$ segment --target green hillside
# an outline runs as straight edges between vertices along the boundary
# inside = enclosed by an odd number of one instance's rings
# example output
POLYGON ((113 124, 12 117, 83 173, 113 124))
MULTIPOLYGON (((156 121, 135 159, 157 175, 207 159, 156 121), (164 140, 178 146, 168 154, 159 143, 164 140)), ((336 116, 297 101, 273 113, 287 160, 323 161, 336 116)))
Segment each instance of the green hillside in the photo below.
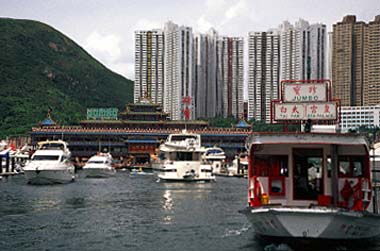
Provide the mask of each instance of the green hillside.
POLYGON ((114 107, 123 108, 125 104, 133 101, 133 82, 107 69, 73 41, 58 31, 47 25, 36 21, 0 18, 0 138, 9 135, 25 133, 46 117, 49 106, 53 111, 53 119, 63 125, 74 124, 85 117, 87 107, 114 107))

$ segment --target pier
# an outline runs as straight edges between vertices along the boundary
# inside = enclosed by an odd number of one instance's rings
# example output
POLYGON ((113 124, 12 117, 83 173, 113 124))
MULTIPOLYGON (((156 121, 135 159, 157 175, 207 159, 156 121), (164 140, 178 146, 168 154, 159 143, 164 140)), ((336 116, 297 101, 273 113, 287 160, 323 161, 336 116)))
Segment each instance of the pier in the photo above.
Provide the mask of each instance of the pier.
POLYGON ((10 148, 7 149, 0 152, 0 176, 7 176, 14 175, 19 173, 17 170, 17 166, 20 165, 26 161, 29 157, 28 155, 23 154, 21 155, 17 153, 12 153, 10 148))

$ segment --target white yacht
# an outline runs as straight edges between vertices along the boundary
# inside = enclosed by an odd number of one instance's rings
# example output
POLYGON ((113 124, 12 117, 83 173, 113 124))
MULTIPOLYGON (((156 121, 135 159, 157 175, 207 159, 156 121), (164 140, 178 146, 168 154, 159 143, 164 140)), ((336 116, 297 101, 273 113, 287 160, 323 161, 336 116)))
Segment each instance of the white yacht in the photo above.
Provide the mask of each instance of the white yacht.
POLYGON ((224 150, 220 147, 214 146, 215 147, 206 148, 206 151, 203 156, 203 160, 207 163, 211 165, 214 174, 217 175, 222 175, 227 173, 227 169, 225 164, 225 160, 226 158, 224 150))
POLYGON ((108 177, 113 176, 116 172, 115 168, 112 165, 113 159, 111 154, 109 153, 98 153, 90 158, 87 162, 83 167, 83 171, 84 171, 86 177, 93 178, 104 178, 108 177))
POLYGON ((34 184, 43 184, 66 183, 73 181, 75 177, 75 169, 73 165, 70 160, 71 154, 68 148, 67 143, 61 140, 56 140, 52 141, 47 141, 39 142, 36 152, 32 155, 31 160, 23 169, 25 174, 25 176, 29 183, 34 184))
POLYGON ((228 176, 246 176, 248 171, 248 157, 247 153, 240 153, 240 154, 235 156, 234 160, 232 161, 231 165, 228 166, 228 176))
POLYGON ((160 180, 169 181, 214 181, 215 177, 212 172, 212 168, 210 165, 203 161, 202 157, 207 148, 201 147, 201 136, 198 134, 188 133, 185 129, 182 133, 174 134, 170 134, 165 142, 160 145, 158 158, 154 165, 155 170, 160 180))

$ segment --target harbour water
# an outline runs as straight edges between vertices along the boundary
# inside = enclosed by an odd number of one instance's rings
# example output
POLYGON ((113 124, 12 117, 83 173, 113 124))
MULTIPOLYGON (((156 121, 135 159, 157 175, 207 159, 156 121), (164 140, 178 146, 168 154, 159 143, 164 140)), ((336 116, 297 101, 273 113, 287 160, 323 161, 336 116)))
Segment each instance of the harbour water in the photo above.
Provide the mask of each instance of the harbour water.
MULTIPOLYGON (((246 205, 246 179, 219 177, 215 183, 169 183, 157 182, 155 176, 136 174, 119 171, 115 177, 104 179, 90 179, 78 178, 75 182, 63 185, 45 186, 27 185, 23 175, 4 178, 0 181, 0 250, 168 250, 292 250, 287 247, 262 242, 254 238, 253 232, 245 216, 237 212, 246 205)), ((340 248, 337 250, 348 250, 348 247, 340 248)), ((373 250, 377 249, 375 244, 373 250)))
POLYGON ((249 233, 249 224, 244 216, 237 212, 246 205, 246 179, 218 177, 218 181, 213 183, 170 183, 156 182, 156 177, 152 175, 131 174, 119 171, 115 177, 106 179, 90 179, 78 178, 75 182, 63 185, 45 186, 28 185, 22 175, 4 178, 0 182, 0 250, 263 250, 249 233))

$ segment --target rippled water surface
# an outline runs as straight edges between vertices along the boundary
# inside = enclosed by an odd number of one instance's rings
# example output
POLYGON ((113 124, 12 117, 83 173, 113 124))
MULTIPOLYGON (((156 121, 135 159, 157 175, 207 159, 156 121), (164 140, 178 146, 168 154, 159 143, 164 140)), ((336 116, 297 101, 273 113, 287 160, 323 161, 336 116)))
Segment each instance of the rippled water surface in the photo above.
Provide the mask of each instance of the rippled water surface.
POLYGON ((245 217, 237 212, 246 205, 246 179, 219 177, 216 183, 169 183, 157 182, 154 175, 132 175, 128 172, 118 172, 115 177, 107 179, 90 179, 78 178, 75 182, 63 185, 45 186, 27 185, 23 175, 7 178, 0 181, 0 250, 262 250, 263 246, 255 240, 245 217))
MULTIPOLYGON (((183 251, 192 250, 264 250, 268 251, 283 250, 292 250, 288 245, 265 243, 254 238, 253 230, 244 215, 237 212, 246 206, 246 179, 218 177, 216 183, 169 183, 157 182, 155 175, 138 175, 120 171, 115 177, 107 179, 90 179, 78 178, 75 182, 63 185, 45 186, 27 185, 23 175, 0 179, 0 250, 137 250, 179 250, 183 251)), ((316 250, 342 250, 357 249, 357 247, 338 246, 333 247, 322 242, 312 248, 316 250)), ((380 250, 380 244, 370 246, 360 244, 360 249, 380 250)), ((306 250, 305 246, 298 247, 293 249, 306 250)))

